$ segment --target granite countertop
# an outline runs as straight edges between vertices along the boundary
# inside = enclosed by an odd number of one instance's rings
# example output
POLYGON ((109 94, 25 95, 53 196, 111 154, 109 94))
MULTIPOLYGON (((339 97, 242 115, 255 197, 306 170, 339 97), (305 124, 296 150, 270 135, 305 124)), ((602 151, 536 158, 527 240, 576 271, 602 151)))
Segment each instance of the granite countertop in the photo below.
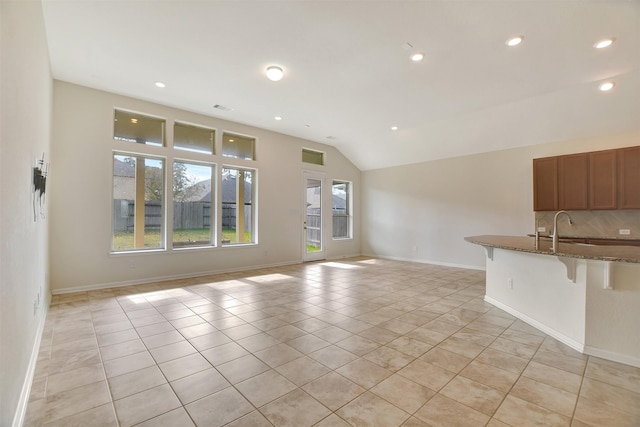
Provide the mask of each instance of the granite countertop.
POLYGON ((550 239, 541 238, 536 248, 535 237, 521 236, 484 235, 480 236, 465 237, 465 241, 484 246, 540 254, 586 259, 633 263, 640 263, 640 247, 635 246, 593 245, 585 245, 560 241, 557 252, 551 252, 552 243, 550 239))

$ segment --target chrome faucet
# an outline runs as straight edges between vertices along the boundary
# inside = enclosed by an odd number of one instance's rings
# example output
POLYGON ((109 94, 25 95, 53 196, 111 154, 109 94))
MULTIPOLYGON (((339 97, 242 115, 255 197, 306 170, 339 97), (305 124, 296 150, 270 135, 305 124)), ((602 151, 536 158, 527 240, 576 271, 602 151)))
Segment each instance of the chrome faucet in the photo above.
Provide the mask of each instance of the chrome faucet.
POLYGON ((569 225, 572 225, 573 223, 571 216, 565 211, 564 210, 560 210, 555 214, 553 224, 554 222, 554 226, 552 238, 552 252, 557 252, 558 248, 559 233, 558 232, 558 217, 563 213, 568 217, 568 221, 569 225))

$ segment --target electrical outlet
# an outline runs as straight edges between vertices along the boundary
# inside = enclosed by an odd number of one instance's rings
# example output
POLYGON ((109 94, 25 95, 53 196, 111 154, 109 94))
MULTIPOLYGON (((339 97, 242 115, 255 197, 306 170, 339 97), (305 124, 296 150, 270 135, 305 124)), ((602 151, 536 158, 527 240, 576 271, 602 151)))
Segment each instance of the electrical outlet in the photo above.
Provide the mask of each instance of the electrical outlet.
POLYGON ((546 227, 542 226, 540 227, 538 227, 537 230, 538 232, 542 233, 546 232, 546 227))
POLYGON ((512 278, 508 278, 507 281, 507 288, 509 289, 513 289, 513 280, 512 278))
POLYGON ((630 229, 619 229, 619 234, 622 235, 629 235, 631 234, 630 229))

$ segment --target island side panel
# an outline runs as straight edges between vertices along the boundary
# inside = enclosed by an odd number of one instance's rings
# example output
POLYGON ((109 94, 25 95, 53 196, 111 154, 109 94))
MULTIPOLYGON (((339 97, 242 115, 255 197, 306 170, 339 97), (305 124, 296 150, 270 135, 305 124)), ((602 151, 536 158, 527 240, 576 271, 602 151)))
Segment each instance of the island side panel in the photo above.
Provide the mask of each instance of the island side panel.
POLYGON ((611 262, 611 282, 612 290, 604 289, 605 262, 599 261, 589 261, 588 265, 586 311, 586 342, 585 353, 638 367, 640 367, 640 264, 611 262))
POLYGON ((586 260, 576 260, 576 276, 575 283, 567 278, 567 268, 554 256, 493 248, 493 260, 486 258, 486 301, 493 304, 577 350, 583 352, 585 343, 586 270, 586 260), (513 285, 509 288, 510 279, 513 285))

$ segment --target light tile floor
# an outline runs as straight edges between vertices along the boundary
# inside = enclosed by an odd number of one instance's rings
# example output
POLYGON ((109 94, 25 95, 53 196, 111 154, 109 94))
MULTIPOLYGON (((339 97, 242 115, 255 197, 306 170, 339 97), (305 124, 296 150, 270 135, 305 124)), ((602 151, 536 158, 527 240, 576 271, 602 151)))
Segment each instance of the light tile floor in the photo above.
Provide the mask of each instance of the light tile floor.
POLYGON ((484 301, 484 272, 363 257, 54 296, 46 322, 26 417, 26 426, 296 426, 532 426, 640 426, 640 369, 582 355, 484 301))

